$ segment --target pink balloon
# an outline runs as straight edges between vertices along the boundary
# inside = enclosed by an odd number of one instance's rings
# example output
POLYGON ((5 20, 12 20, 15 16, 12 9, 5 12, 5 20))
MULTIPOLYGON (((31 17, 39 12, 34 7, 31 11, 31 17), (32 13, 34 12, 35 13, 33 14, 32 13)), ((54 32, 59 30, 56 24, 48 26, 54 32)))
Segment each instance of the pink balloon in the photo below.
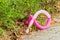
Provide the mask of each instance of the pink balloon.
MULTIPOLYGON (((34 16, 30 14, 30 18, 25 22, 26 25, 30 24, 28 25, 30 26, 34 24, 36 25, 36 27, 42 30, 44 30, 49 27, 51 21, 51 17, 49 13, 48 12, 44 10, 39 10, 41 11, 37 11, 34 16), (41 13, 46 15, 48 18, 47 22, 45 26, 42 26, 39 24, 38 23, 36 20, 37 17, 40 13, 41 15, 41 13)), ((28 29, 28 31, 29 31, 29 30, 28 29)), ((27 31, 26 30, 26 32, 27 32, 27 31)))

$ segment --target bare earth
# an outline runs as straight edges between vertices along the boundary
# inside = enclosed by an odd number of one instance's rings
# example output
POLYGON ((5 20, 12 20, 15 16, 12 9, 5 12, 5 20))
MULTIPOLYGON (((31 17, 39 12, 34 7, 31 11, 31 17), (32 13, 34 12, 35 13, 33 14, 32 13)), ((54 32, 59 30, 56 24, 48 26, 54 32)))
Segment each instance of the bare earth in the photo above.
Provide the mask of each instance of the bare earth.
POLYGON ((44 30, 40 30, 37 32, 32 32, 31 35, 26 35, 22 36, 23 40, 60 40, 60 23, 56 23, 56 24, 50 26, 48 29, 44 30))

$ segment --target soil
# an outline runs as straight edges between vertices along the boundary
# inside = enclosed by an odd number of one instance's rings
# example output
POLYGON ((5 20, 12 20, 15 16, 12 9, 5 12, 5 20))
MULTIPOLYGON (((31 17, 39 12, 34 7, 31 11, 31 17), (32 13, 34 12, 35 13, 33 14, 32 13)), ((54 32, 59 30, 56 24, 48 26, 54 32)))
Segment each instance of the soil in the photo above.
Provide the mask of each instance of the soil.
MULTIPOLYGON (((17 20, 16 22, 16 29, 15 30, 11 29, 9 29, 2 27, 6 32, 4 36, 0 36, 0 40, 24 40, 20 37, 23 35, 30 35, 30 33, 28 34, 25 33, 26 28, 27 30, 27 25, 24 24, 24 21, 18 22, 17 20)), ((34 31, 35 30, 36 32, 36 29, 32 30, 34 31)), ((31 32, 32 32, 32 31, 31 30, 31 32)))

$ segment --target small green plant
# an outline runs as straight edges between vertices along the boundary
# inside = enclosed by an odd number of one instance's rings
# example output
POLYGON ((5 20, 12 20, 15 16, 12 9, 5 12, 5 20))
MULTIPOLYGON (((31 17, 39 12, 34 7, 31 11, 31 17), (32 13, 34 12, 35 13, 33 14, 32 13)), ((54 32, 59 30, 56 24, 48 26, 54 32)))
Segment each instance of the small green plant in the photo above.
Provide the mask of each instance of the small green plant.
POLYGON ((4 35, 5 33, 5 32, 0 26, 0 35, 4 35))

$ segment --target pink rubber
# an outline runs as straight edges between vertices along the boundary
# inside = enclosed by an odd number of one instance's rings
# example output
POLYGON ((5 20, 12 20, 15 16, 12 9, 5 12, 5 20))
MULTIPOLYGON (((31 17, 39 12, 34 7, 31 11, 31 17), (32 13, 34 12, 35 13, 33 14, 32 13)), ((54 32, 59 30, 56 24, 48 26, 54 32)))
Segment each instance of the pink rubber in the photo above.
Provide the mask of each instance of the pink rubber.
POLYGON ((24 23, 27 25, 29 24, 30 27, 32 24, 35 24, 37 28, 42 29, 40 30, 44 30, 49 27, 51 21, 51 17, 48 12, 44 10, 39 10, 41 11, 37 11, 34 16, 30 14, 30 18, 24 23), (39 24, 38 23, 36 20, 37 16, 42 13, 45 14, 48 18, 47 22, 45 26, 42 26, 39 24))
MULTIPOLYGON (((42 26, 39 24, 38 23, 35 19, 34 21, 34 25, 35 23, 36 27, 42 30, 43 30, 49 27, 51 20, 51 18, 48 18, 48 20, 45 26, 42 26)), ((33 16, 34 15, 30 15, 30 17, 25 23, 27 26, 31 20, 32 20, 33 16)))

